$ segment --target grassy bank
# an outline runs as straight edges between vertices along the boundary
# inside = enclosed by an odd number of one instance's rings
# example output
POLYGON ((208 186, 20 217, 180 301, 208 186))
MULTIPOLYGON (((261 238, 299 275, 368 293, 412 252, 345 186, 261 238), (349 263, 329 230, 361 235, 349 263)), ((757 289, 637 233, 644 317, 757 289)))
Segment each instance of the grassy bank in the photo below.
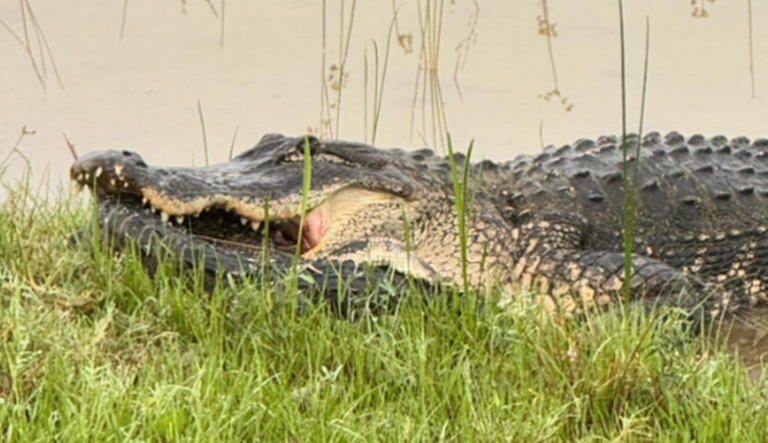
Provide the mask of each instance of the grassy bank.
POLYGON ((557 320, 543 315, 534 294, 518 294, 513 305, 502 310, 490 302, 459 314, 438 297, 427 305, 408 298, 395 313, 351 321, 337 318, 320 304, 297 316, 291 294, 277 288, 269 296, 255 283, 207 294, 168 271, 150 280, 135 258, 69 248, 66 235, 89 221, 90 209, 69 198, 42 200, 16 186, 0 208, 0 389, 0 441, 245 441, 406 441, 554 441, 617 439, 647 441, 764 441, 768 433, 766 383, 749 379, 740 364, 702 339, 685 335, 679 315, 650 319, 635 314, 592 316, 585 321, 557 320))

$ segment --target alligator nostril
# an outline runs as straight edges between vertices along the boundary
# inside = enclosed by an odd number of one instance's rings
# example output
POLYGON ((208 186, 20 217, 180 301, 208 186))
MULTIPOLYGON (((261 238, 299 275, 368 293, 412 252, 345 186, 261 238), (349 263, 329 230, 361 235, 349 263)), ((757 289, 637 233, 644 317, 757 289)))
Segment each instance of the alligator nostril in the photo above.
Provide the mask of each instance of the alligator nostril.
POLYGON ((132 155, 133 153, 129 151, 125 150, 121 152, 123 153, 122 154, 127 157, 132 155))

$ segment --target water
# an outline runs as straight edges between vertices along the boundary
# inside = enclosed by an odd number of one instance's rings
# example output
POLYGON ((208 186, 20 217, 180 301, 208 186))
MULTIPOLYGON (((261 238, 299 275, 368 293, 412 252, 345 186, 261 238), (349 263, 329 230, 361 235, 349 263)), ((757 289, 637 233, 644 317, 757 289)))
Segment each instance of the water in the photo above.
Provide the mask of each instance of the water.
POLYGON ((768 363, 768 307, 762 306, 750 310, 750 312, 736 319, 727 319, 723 321, 721 336, 725 337, 725 343, 730 351, 738 354, 741 359, 750 370, 750 374, 754 377, 759 376, 768 363))
MULTIPOLYGON (((55 80, 50 59, 45 56, 46 88, 39 83, 27 53, 8 31, 0 26, 0 149, 4 158, 15 143, 23 126, 36 132, 23 138, 20 148, 32 165, 35 181, 47 175, 54 186, 66 177, 71 158, 62 133, 67 132, 78 153, 109 148, 138 150, 150 164, 205 164, 198 100, 203 108, 210 162, 226 161, 236 129, 235 152, 249 148, 266 132, 302 134, 310 130, 328 135, 328 127, 321 124, 320 97, 322 78, 339 73, 330 69, 339 59, 339 1, 327 1, 327 70, 321 75, 323 7, 321 1, 301 0, 226 2, 224 45, 220 46, 221 23, 205 0, 168 1, 128 0, 124 38, 120 37, 124 1, 74 2, 35 0, 30 2, 53 52, 64 89, 55 80)), ((539 33, 542 4, 534 1, 478 0, 479 15, 472 29, 476 5, 472 0, 446 0, 443 16, 438 69, 448 125, 458 148, 475 138, 476 158, 507 159, 519 153, 538 151, 542 144, 559 144, 621 130, 620 55, 617 1, 610 0, 583 2, 548 0, 549 21, 554 27, 551 56, 546 36, 539 33), (555 88, 552 61, 557 71, 557 86, 566 103, 541 98, 555 88), (455 85, 454 72, 458 56, 466 58, 455 85)), ((768 137, 768 26, 768 1, 753 0, 754 44, 756 97, 752 98, 747 1, 654 0, 626 3, 628 100, 630 130, 638 128, 646 15, 651 21, 650 73, 645 126, 648 130, 768 137), (691 14, 703 4, 709 17, 697 18, 691 14)), ((422 109, 423 90, 419 91, 412 125, 414 94, 421 40, 417 1, 399 1, 397 32, 412 37, 413 51, 408 53, 394 40, 391 48, 376 145, 413 148, 429 145, 441 148, 440 139, 433 136, 429 98, 422 109)), ((393 11, 391 1, 358 0, 346 66, 338 134, 332 121, 335 137, 370 142, 373 93, 373 41, 377 42, 382 65, 393 11), (369 61, 368 128, 364 122, 364 53, 367 48, 369 61)), ((23 39, 23 28, 18 0, 0 0, 0 18, 23 39)), ((754 342, 754 328, 736 328, 733 340, 754 342)), ((39 69, 43 70, 35 33, 28 29, 33 54, 39 69)), ((6 179, 17 177, 25 164, 16 156, 6 179)), ((344 33, 346 38, 351 0, 347 0, 344 33)), ((757 353, 768 345, 747 347, 757 353)), ((330 90, 331 101, 336 103, 336 91, 330 90)))
MULTIPOLYGON (((54 181, 65 174, 71 159, 61 132, 66 131, 80 153, 117 146, 138 150, 150 163, 200 165, 205 161, 197 103, 202 101, 211 161, 225 161, 237 126, 236 152, 250 147, 266 132, 301 134, 320 125, 322 2, 294 0, 226 3, 224 47, 220 48, 220 23, 204 0, 187 0, 186 15, 180 1, 128 0, 125 34, 120 40, 123 1, 95 2, 62 2, 55 0, 35 0, 32 5, 54 54, 65 89, 58 87, 47 59, 47 90, 42 90, 26 53, 5 29, 0 29, 0 50, 4 56, 0 70, 0 149, 7 153, 24 125, 37 131, 20 145, 39 176, 49 166, 54 181)), ((475 10, 472 0, 445 1, 439 67, 449 129, 460 148, 475 138, 477 156, 499 160, 540 149, 540 124, 545 144, 557 144, 621 130, 618 11, 615 0, 593 1, 587 9, 579 2, 548 0, 549 15, 558 36, 552 39, 559 89, 573 107, 569 113, 560 104, 539 98, 554 88, 546 37, 537 33, 541 6, 534 1, 480 0, 476 35, 459 78, 463 102, 452 79, 459 45, 470 33, 469 23, 475 10)), ((651 58, 646 129, 689 133, 766 136, 768 112, 768 26, 754 26, 757 98, 751 99, 746 2, 705 2, 710 17, 694 19, 690 1, 658 0, 626 4, 629 128, 637 128, 646 14, 651 19, 651 58)), ((420 34, 416 1, 401 2, 398 25, 401 34, 412 34, 414 51, 408 55, 395 41, 390 54, 377 146, 420 147, 433 142, 429 123, 423 140, 411 130, 412 103, 419 58, 420 34)), ((363 99, 364 49, 369 48, 369 71, 373 71, 372 41, 377 41, 382 61, 393 8, 389 1, 358 0, 346 69, 348 75, 342 98, 340 137, 364 140, 363 99)), ((327 7, 328 67, 338 60, 339 2, 330 0, 327 7)), ((18 0, 0 0, 0 19, 23 36, 18 0)), ((768 2, 754 1, 754 23, 763 23, 768 16, 768 2)), ((416 129, 420 129, 421 103, 418 99, 416 129)), ((39 61, 33 32, 29 35, 39 61)), ((347 0, 346 30, 351 1, 347 0)))

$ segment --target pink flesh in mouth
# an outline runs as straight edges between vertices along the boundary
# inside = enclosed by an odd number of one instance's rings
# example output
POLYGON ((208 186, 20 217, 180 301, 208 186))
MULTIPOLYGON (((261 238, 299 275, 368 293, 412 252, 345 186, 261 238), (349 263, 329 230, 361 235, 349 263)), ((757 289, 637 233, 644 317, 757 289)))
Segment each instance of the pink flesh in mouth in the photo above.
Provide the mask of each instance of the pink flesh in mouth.
MULTIPOLYGON (((330 226, 330 217, 327 208, 321 205, 321 206, 312 210, 305 215, 304 226, 302 230, 301 249, 302 254, 316 247, 320 242, 330 226)), ((300 217, 296 217, 292 220, 284 225, 284 229, 290 238, 296 239, 298 235, 298 228, 300 217)))
POLYGON ((302 253, 306 252, 316 247, 320 242, 330 226, 330 215, 325 205, 321 205, 305 215, 304 226, 302 230, 302 253))

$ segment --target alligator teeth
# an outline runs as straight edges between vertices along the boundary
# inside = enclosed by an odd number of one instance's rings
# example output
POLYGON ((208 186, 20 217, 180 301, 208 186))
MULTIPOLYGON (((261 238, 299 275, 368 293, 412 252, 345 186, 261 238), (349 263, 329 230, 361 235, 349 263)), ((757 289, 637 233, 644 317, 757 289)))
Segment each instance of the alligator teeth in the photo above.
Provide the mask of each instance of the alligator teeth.
POLYGON ((116 187, 117 183, 115 178, 111 178, 110 180, 110 184, 114 187, 116 187))
POLYGON ((183 224, 184 220, 184 217, 182 216, 176 216, 175 219, 178 224, 183 224))
POLYGON ((197 214, 193 214, 194 219, 195 218, 199 218, 201 214, 199 213, 195 213, 197 214))
POLYGON ((251 222, 251 226, 254 231, 258 231, 260 226, 260 223, 256 221, 252 221, 254 222, 251 222))
POLYGON ((161 218, 162 222, 168 222, 169 218, 169 214, 163 211, 161 214, 161 218))
POLYGON ((94 176, 96 177, 94 178, 99 178, 102 174, 103 173, 103 169, 102 167, 98 167, 95 172, 94 176))
POLYGON ((123 181, 123 186, 124 188, 128 188, 129 186, 129 184, 126 180, 124 183, 123 181))
POLYGON ((248 219, 244 217, 241 217, 240 221, 243 226, 244 226, 248 223, 248 219))
POLYGON ((85 173, 84 176, 85 181, 90 181, 90 175, 89 173, 85 173))
POLYGON ((83 181, 84 183, 84 177, 83 173, 80 173, 79 175, 78 173, 77 180, 82 183, 83 181))
POLYGON ((146 206, 148 202, 148 199, 145 197, 143 197, 142 200, 142 205, 146 206))

